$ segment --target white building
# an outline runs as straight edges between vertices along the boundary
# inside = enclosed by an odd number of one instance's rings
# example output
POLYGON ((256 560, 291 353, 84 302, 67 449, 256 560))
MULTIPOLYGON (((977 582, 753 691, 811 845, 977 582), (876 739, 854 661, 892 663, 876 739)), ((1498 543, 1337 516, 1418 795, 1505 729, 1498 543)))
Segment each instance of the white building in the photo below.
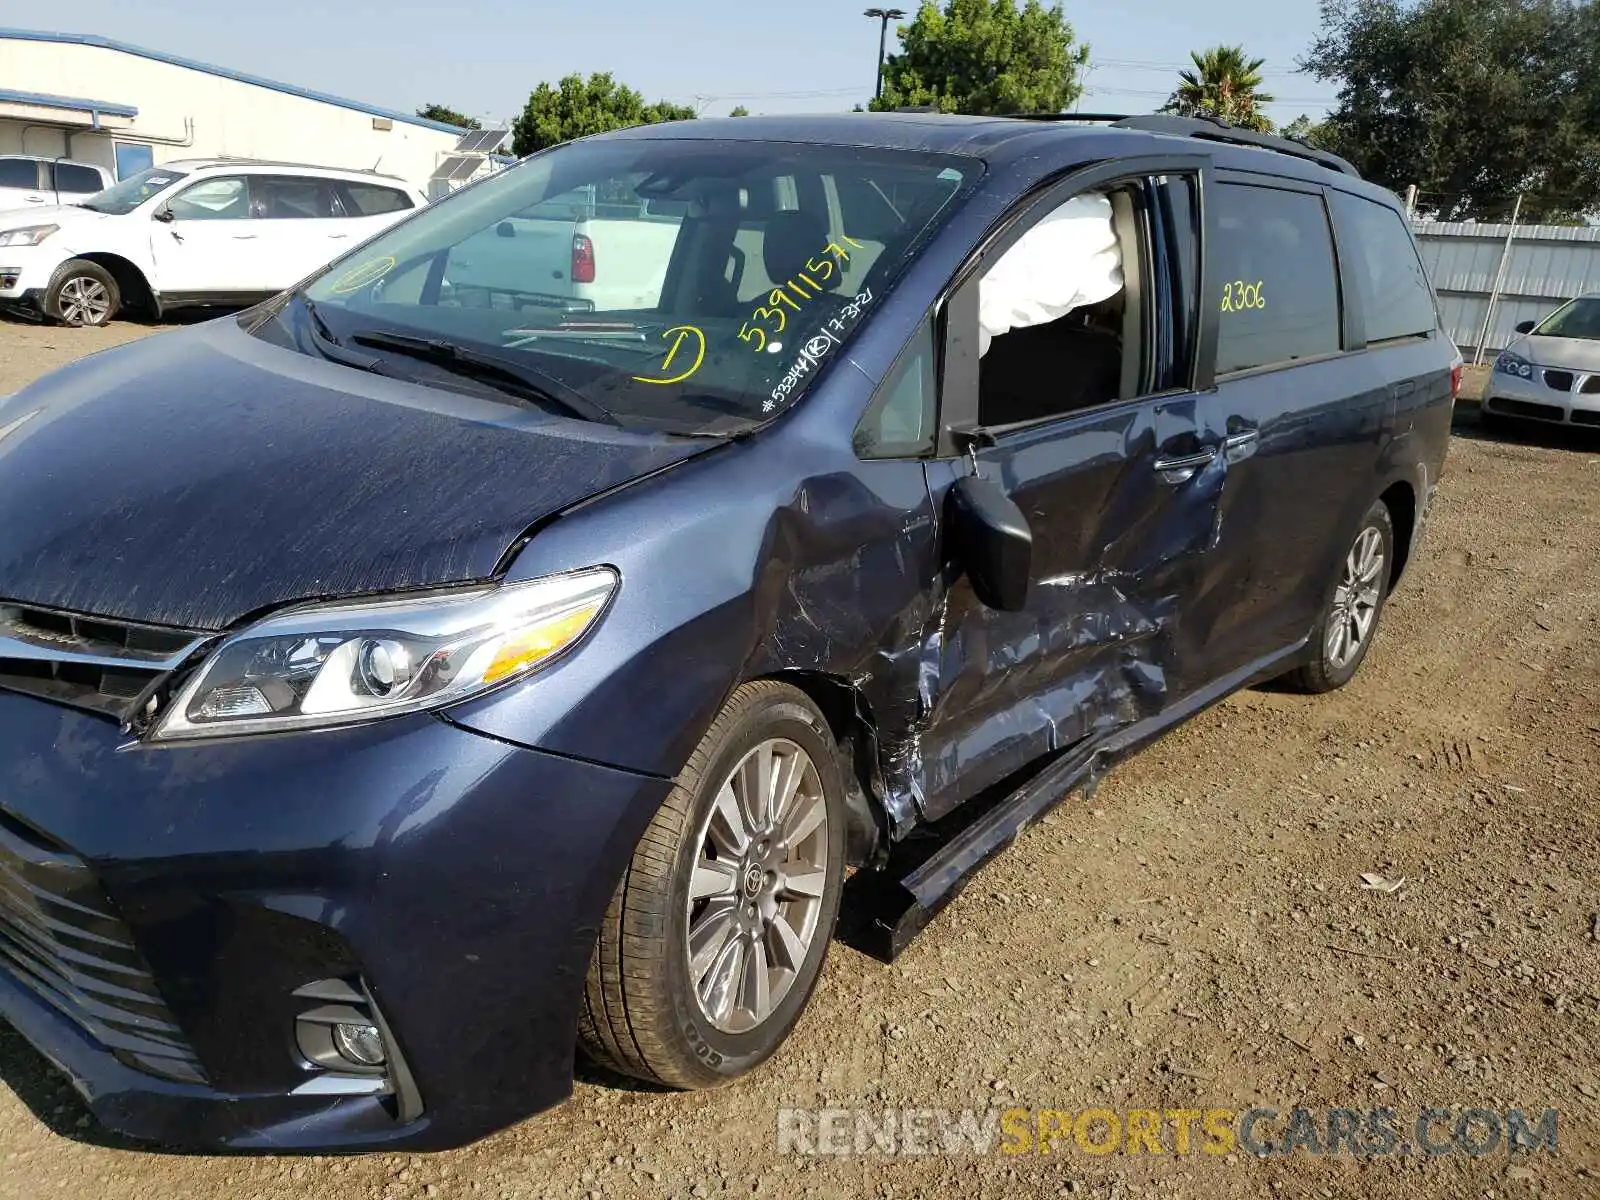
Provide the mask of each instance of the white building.
POLYGON ((105 166, 120 178, 171 159, 227 157, 255 158, 383 172, 424 188, 463 131, 456 127, 95 36, 0 28, 0 152, 71 158, 105 166))

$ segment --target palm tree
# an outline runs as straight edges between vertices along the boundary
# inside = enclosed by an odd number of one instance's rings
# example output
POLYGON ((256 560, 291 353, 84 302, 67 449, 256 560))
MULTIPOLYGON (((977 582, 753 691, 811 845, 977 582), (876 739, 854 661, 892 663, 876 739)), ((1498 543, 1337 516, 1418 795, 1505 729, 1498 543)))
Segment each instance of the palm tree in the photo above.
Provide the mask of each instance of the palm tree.
POLYGON ((1180 84, 1161 111, 1186 116, 1212 116, 1239 126, 1265 132, 1271 132, 1272 123, 1260 109, 1274 97, 1259 91, 1263 81, 1260 71, 1265 59, 1247 58, 1242 46, 1219 46, 1189 54, 1195 68, 1180 71, 1180 84))

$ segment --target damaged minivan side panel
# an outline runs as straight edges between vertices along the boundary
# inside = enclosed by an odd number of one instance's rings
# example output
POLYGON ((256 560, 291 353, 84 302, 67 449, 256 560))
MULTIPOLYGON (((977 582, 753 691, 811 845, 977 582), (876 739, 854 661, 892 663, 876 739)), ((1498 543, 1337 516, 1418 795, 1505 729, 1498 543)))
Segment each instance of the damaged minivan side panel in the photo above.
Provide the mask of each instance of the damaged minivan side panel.
MULTIPOLYGON (((1101 210, 1061 194, 1097 184, 1115 189, 1119 227, 1151 228, 1141 208, 1152 182, 1082 173, 1039 200, 1008 241, 998 238, 947 305, 944 422, 969 428, 970 456, 930 466, 930 490, 941 505, 954 482, 972 472, 995 479, 1020 507, 1034 535, 1031 585, 1022 610, 1002 613, 979 602, 968 579, 950 570, 924 650, 923 701, 928 717, 906 762, 921 764, 912 788, 926 817, 938 819, 969 797, 1039 759, 1157 714, 1199 684, 1198 649, 1184 643, 1183 619, 1216 538, 1229 458, 1210 451, 1223 437, 1193 386, 1193 356, 1172 351, 1173 329, 1187 329, 1194 296, 1174 297, 1160 237, 1121 237, 1123 262, 1108 288, 1103 235, 1088 233, 1073 240, 1085 249, 1057 270, 1083 275, 1085 300, 1113 300, 1109 320, 1120 323, 1121 383, 1108 379, 1102 395, 1061 386, 1095 349, 1095 330, 1047 309, 1007 364, 1010 393, 991 392, 988 365, 1018 333, 982 329, 984 266, 1028 245, 1027 221, 1042 211, 1052 221, 1075 206, 1088 222, 1101 210), (1175 363, 1173 378, 1157 377, 1156 362, 1175 363), (1034 396, 1016 396, 1018 375, 1034 396)), ((1103 328, 1099 340, 1110 343, 1117 333, 1103 328)))
MULTIPOLYGON (((532 578, 585 560, 617 567, 623 580, 611 611, 581 653, 548 668, 545 687, 510 690, 449 710, 449 719, 507 740, 661 776, 676 775, 729 692, 744 679, 789 673, 821 677, 856 694, 858 715, 877 736, 903 742, 918 720, 918 680, 936 569, 936 521, 920 461, 860 462, 845 444, 808 440, 800 430, 810 413, 796 413, 783 439, 756 437, 726 446, 661 477, 649 490, 628 489, 557 520, 538 533, 512 566, 511 578, 532 578), (687 566, 681 549, 690 543, 702 549, 687 566), (748 501, 726 504, 730 488, 748 501)), ((904 807, 893 823, 911 817, 904 807)))

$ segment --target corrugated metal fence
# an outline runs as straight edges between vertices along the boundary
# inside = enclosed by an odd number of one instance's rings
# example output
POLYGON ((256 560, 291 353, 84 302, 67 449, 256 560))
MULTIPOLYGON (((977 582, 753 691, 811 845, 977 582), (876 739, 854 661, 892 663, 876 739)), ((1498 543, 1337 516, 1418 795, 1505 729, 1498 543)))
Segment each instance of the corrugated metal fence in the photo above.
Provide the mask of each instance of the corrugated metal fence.
POLYGON ((1446 330, 1470 358, 1484 330, 1484 317, 1505 255, 1503 278, 1485 340, 1486 353, 1500 350, 1513 338, 1516 323, 1542 318, 1564 301, 1588 291, 1600 291, 1600 227, 1517 225, 1507 252, 1508 225, 1422 222, 1413 223, 1423 261, 1437 291, 1446 330))

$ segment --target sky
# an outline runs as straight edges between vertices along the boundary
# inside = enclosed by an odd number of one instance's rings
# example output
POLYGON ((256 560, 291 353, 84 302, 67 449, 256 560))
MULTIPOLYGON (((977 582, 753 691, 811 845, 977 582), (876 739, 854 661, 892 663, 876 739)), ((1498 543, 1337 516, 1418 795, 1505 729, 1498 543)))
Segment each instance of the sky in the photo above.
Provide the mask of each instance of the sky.
MULTIPOLYGON (((495 123, 519 113, 534 85, 573 72, 608 71, 652 100, 692 104, 707 115, 723 115, 737 104, 757 113, 839 111, 871 97, 876 67, 878 23, 863 16, 860 0, 691 0, 673 5, 656 0, 542 0, 508 5, 502 0, 461 0, 451 5, 399 0, 271 0, 257 5, 207 0, 79 0, 60 10, 29 0, 0 0, 0 26, 95 34, 406 112, 433 101, 495 123)), ((1293 70, 1317 31, 1317 0, 1279 0, 1268 9, 1252 0, 1150 0, 1132 4, 1101 0, 1065 0, 1065 10, 1078 38, 1091 45, 1091 70, 1082 111, 1149 112, 1165 101, 1191 49, 1236 42, 1265 60, 1266 90, 1281 99, 1267 110, 1281 124, 1305 112, 1319 117, 1332 102, 1333 88, 1293 70)), ((93 93, 87 82, 62 91, 93 93)))

